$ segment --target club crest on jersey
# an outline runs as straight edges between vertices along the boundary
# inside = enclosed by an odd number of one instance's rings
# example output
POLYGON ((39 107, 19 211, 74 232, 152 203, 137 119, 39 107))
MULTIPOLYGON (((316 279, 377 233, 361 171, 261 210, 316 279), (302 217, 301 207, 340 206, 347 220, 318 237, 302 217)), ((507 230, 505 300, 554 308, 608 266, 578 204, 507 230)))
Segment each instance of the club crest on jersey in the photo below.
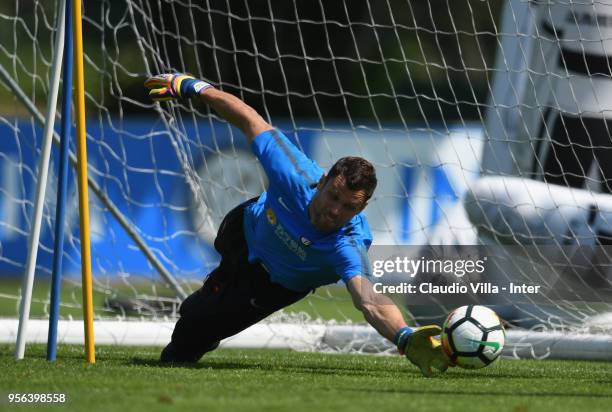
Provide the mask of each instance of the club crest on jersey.
POLYGON ((277 220, 276 216, 274 212, 271 208, 268 208, 266 211, 266 216, 268 221, 271 225, 275 226, 277 222, 277 220))
POLYGON ((302 236, 300 239, 301 243, 305 246, 310 246, 312 242, 308 239, 302 236))

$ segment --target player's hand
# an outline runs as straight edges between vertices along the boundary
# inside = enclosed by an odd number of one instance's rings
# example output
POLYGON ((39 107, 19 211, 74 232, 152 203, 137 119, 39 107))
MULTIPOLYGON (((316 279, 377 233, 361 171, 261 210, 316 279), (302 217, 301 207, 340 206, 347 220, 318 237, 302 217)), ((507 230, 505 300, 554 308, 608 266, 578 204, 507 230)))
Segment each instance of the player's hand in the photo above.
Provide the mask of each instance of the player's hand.
POLYGON ((434 325, 429 325, 415 329, 409 336, 404 349, 405 356, 416 366, 420 369, 424 376, 429 377, 433 375, 432 367, 443 372, 451 365, 448 357, 444 353, 440 341, 433 336, 441 334, 441 327, 434 325))
POLYGON ((177 99, 188 99, 198 95, 204 90, 213 86, 205 81, 199 80, 189 75, 181 73, 176 73, 172 74, 162 74, 151 77, 146 80, 144 85, 149 90, 149 97, 154 101, 165 101, 177 99))

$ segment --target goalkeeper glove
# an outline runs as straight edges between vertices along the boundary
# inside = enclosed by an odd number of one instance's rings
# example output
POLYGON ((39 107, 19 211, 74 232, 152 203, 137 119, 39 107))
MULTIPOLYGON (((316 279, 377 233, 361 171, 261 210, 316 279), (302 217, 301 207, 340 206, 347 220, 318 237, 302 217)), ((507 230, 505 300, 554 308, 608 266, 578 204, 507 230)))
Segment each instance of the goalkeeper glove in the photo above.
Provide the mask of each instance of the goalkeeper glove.
POLYGON ((148 89, 150 89, 149 96, 153 101, 166 101, 176 99, 189 99, 200 94, 205 89, 213 87, 212 85, 204 81, 196 79, 192 76, 181 73, 176 73, 172 74, 162 74, 151 77, 145 81, 144 86, 148 89))
POLYGON ((440 341, 433 337, 441 333, 441 327, 434 325, 428 325, 413 330, 407 327, 401 329, 396 333, 395 343, 397 344, 399 352, 407 357, 409 361, 419 368, 423 375, 428 377, 432 376, 432 367, 443 372, 450 366, 450 360, 444 353, 440 341))

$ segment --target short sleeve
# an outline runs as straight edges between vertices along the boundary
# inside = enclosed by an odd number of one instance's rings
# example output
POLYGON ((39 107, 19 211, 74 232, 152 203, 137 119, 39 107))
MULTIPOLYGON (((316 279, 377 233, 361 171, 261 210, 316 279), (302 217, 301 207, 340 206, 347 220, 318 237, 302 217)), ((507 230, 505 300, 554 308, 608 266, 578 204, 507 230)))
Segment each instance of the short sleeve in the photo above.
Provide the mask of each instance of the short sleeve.
POLYGON ((256 136, 252 144, 252 150, 259 160, 268 178, 271 187, 286 193, 292 193, 301 188, 317 183, 324 171, 314 162, 310 159, 292 143, 289 140, 282 132, 275 129, 266 131, 256 136))
POLYGON ((337 252, 334 257, 334 263, 336 274, 339 275, 343 282, 347 283, 352 278, 359 275, 369 276, 371 271, 370 261, 368 255, 369 242, 365 243, 361 240, 357 241, 350 239, 338 246, 337 252))

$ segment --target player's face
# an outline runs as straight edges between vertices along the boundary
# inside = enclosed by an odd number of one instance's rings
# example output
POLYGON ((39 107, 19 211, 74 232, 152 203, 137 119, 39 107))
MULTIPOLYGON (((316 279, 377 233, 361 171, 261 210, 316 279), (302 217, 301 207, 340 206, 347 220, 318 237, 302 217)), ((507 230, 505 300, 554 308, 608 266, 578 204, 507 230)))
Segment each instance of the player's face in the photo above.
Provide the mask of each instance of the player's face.
POLYGON ((324 232, 331 232, 340 228, 357 214, 363 210, 367 204, 367 198, 364 190, 353 191, 347 187, 342 176, 337 176, 330 178, 323 176, 317 186, 317 191, 309 207, 310 220, 317 230, 324 232))

